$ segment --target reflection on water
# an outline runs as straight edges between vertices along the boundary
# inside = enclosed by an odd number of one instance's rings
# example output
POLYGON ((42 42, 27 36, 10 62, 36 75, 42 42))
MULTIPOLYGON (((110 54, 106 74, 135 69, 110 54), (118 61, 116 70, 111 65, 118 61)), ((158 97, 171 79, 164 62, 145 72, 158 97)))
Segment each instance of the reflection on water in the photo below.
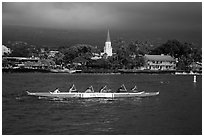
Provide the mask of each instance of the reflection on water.
POLYGON ((196 89, 197 85, 195 81, 193 84, 196 89))

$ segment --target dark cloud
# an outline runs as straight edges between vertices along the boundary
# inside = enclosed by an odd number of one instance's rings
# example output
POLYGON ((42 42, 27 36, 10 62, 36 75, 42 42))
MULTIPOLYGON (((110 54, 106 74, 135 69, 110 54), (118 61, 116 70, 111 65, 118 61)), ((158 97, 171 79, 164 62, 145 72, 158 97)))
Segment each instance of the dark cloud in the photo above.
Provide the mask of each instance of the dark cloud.
POLYGON ((11 24, 37 26, 49 27, 76 28, 81 28, 79 29, 88 28, 88 29, 95 28, 102 28, 108 26, 117 28, 144 29, 148 29, 167 28, 171 29, 175 27, 177 29, 183 29, 196 27, 201 28, 201 3, 138 3, 133 3, 3 3, 3 24, 11 24))
POLYGON ((99 27, 104 27, 110 24, 116 24, 116 27, 119 21, 117 15, 112 14, 112 9, 109 9, 104 6, 99 5, 101 4, 89 3, 3 3, 3 24, 11 24, 24 25, 37 26, 50 27, 71 28, 77 28, 81 29, 85 28, 87 29, 99 27))
POLYGON ((2 13, 2 19, 3 25, 13 25, 30 26, 51 28, 72 29, 81 30, 79 29, 88 30, 100 30, 110 28, 114 30, 132 31, 133 33, 137 33, 143 31, 146 33, 158 33, 162 35, 167 34, 165 35, 173 34, 179 32, 180 34, 185 33, 185 35, 189 32, 189 36, 194 34, 201 38, 202 26, 202 3, 198 2, 184 3, 186 2, 178 3, 167 3, 169 2, 162 3, 158 2, 150 3, 146 2, 144 3, 138 2, 128 3, 122 2, 114 3, 73 3, 69 2, 65 3, 37 3, 33 2, 25 3, 3 2, 2 13))

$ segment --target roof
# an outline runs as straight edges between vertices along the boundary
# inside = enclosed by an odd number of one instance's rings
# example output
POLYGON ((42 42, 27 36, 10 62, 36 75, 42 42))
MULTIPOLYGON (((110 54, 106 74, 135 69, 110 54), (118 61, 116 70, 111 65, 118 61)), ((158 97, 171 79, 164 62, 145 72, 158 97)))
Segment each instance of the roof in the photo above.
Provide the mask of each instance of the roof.
POLYGON ((106 42, 112 42, 110 40, 110 36, 109 31, 108 29, 107 38, 106 42))
POLYGON ((168 55, 145 55, 145 57, 147 60, 154 61, 176 61, 174 58, 168 55))
POLYGON ((102 58, 100 57, 94 56, 96 57, 91 57, 92 60, 97 60, 102 58))

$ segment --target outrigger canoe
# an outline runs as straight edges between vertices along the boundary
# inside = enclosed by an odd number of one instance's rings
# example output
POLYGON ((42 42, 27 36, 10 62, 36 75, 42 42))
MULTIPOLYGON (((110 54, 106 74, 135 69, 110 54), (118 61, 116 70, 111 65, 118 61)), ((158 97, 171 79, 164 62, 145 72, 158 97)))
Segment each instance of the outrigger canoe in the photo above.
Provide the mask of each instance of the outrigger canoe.
POLYGON ((33 93, 28 91, 26 91, 28 95, 34 96, 45 97, 49 97, 56 98, 54 97, 61 98, 111 98, 128 97, 143 97, 154 96, 159 95, 159 92, 153 92, 137 91, 137 87, 136 86, 130 91, 132 92, 128 92, 124 84, 122 84, 120 88, 115 92, 111 92, 111 88, 110 90, 105 84, 104 88, 103 86, 99 92, 94 92, 93 86, 88 87, 85 91, 86 92, 78 92, 74 84, 73 84, 69 90, 67 91, 69 92, 60 92, 58 88, 52 92, 37 92, 33 93))
POLYGON ((56 98, 54 97, 61 98, 111 98, 128 97, 146 97, 159 95, 159 92, 148 92, 142 91, 134 93, 127 93, 129 92, 123 93, 102 93, 98 92, 88 93, 78 93, 80 92, 76 93, 62 92, 57 93, 49 92, 34 92, 36 93, 32 92, 26 91, 28 95, 42 97, 47 97, 56 98))

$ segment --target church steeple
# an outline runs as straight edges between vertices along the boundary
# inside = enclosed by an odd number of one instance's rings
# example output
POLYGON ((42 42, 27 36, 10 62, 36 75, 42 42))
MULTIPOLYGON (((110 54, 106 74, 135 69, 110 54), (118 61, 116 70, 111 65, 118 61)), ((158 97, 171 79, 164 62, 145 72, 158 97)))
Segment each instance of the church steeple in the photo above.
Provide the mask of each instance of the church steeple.
POLYGON ((105 43, 104 49, 104 53, 106 53, 108 57, 109 56, 112 56, 112 50, 110 38, 109 30, 108 28, 107 39, 105 43))
POLYGON ((107 38, 106 42, 111 42, 110 39, 109 29, 108 28, 107 38))

